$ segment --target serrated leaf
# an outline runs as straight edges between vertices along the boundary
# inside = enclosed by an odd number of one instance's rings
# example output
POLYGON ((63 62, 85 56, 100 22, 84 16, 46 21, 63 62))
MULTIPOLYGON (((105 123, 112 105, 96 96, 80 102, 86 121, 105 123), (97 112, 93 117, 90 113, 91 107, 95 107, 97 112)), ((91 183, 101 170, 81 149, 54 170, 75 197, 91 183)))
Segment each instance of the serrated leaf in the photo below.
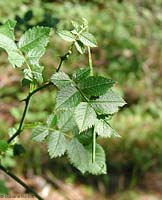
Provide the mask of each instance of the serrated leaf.
POLYGON ((9 61, 13 66, 14 67, 21 67, 24 61, 24 59, 22 55, 20 53, 14 40, 14 31, 15 21, 10 21, 9 19, 4 25, 0 26, 0 48, 4 49, 7 52, 9 61))
POLYGON ((12 20, 7 20, 6 23, 5 23, 1 26, 0 27, 0 33, 7 36, 7 37, 13 39, 11 40, 15 40, 14 32, 15 24, 16 26, 16 21, 12 20))
MULTIPOLYGON (((51 28, 46 27, 42 27, 36 26, 38 27, 33 27, 33 28, 26 31, 21 37, 18 44, 19 48, 25 53, 27 53, 33 49, 38 48, 44 48, 47 44, 49 39, 50 29, 51 28)), ((37 53, 40 54, 40 52, 37 53)))
POLYGON ((67 30, 63 31, 59 31, 58 34, 61 38, 68 42, 72 42, 75 41, 75 36, 69 31, 65 31, 67 30))
POLYGON ((68 75, 63 72, 58 72, 54 74, 53 74, 51 78, 51 82, 55 83, 53 84, 55 85, 60 89, 65 87, 69 85, 71 85, 72 81, 68 75))
POLYGON ((98 96, 102 95, 110 88, 111 88, 114 83, 114 81, 101 76, 90 76, 84 80, 80 82, 80 88, 83 92, 92 96, 98 96))
POLYGON ((64 110, 64 109, 66 110, 70 108, 74 107, 78 105, 80 101, 80 95, 79 91, 74 87, 72 86, 68 86, 64 88, 59 91, 56 98, 56 109, 59 110, 64 110))
POLYGON ((86 170, 90 173, 95 175, 106 174, 106 167, 105 154, 103 148, 98 144, 96 144, 96 148, 95 151, 96 153, 95 158, 95 162, 92 162, 92 146, 91 144, 85 147, 85 148, 87 152, 88 156, 88 170, 86 170))
POLYGON ((102 137, 109 137, 114 136, 119 137, 118 133, 113 129, 112 128, 105 119, 99 119, 101 120, 96 120, 95 127, 95 132, 102 137))
POLYGON ((83 80, 87 78, 90 74, 90 68, 81 68, 77 69, 74 71, 73 78, 75 82, 78 82, 83 80))
POLYGON ((78 40, 77 41, 76 40, 74 44, 77 50, 80 54, 84 54, 85 52, 85 48, 82 42, 78 40))
POLYGON ((84 174, 87 170, 87 166, 88 160, 87 153, 83 145, 75 138, 73 138, 68 144, 67 151, 68 157, 71 163, 84 174))
POLYGON ((33 81, 33 75, 31 70, 29 69, 25 69, 23 70, 24 76, 24 78, 30 81, 33 81))
POLYGON ((52 128, 56 126, 57 122, 57 116, 54 114, 52 114, 48 116, 47 120, 47 124, 49 128, 52 128))
POLYGON ((64 154, 67 148, 67 144, 65 136, 63 135, 64 134, 56 130, 52 132, 49 137, 47 142, 48 150, 49 154, 51 158, 58 157, 59 157, 64 154))
POLYGON ((87 32, 83 32, 79 37, 79 40, 85 45, 91 47, 97 47, 97 43, 95 38, 91 33, 87 32))
POLYGON ((45 48, 40 46, 39 46, 37 47, 36 47, 28 51, 26 54, 27 62, 28 60, 29 64, 34 65, 38 65, 39 63, 40 58, 42 57, 45 52, 45 48))
POLYGON ((112 114, 118 111, 119 107, 121 107, 125 105, 126 103, 121 97, 110 89, 105 93, 105 94, 101 96, 97 99, 93 101, 91 101, 91 104, 95 110, 99 113, 104 114, 112 114))
POLYGON ((58 127, 61 131, 65 132, 69 132, 67 131, 74 129, 72 128, 76 126, 76 124, 74 118, 74 109, 69 109, 71 110, 64 111, 59 113, 58 120, 58 127))
POLYGON ((7 150, 8 146, 8 144, 6 140, 0 140, 0 152, 5 152, 7 150))
POLYGON ((33 79, 37 81, 38 83, 42 83, 43 81, 43 75, 42 74, 44 67, 39 65, 38 63, 37 65, 33 65, 32 68, 32 73, 33 79))
POLYGON ((38 126, 34 128, 32 132, 32 136, 31 137, 33 141, 40 142, 44 141, 49 132, 47 127, 43 126, 38 126))
POLYGON ((76 123, 77 123, 78 127, 80 132, 87 130, 87 129, 92 127, 95 123, 96 118, 96 114, 94 110, 90 105, 90 104, 86 102, 83 102, 81 103, 76 107, 74 115, 76 123))

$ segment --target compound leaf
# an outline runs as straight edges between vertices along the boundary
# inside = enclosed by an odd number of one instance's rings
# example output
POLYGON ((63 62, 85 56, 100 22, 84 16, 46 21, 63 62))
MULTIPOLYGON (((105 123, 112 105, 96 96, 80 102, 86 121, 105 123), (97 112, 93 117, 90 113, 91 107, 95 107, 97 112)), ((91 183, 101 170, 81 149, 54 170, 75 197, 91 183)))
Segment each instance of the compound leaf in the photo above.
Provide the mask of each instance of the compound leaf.
POLYGON ((50 134, 47 142, 48 150, 49 154, 51 158, 58 157, 59 157, 65 153, 67 146, 66 138, 65 138, 64 134, 59 131, 56 130, 54 131, 50 134))
POLYGON ((47 127, 43 126, 38 126, 34 128, 32 132, 32 136, 31 137, 33 141, 40 142, 44 141, 49 132, 47 127))
POLYGON ((80 101, 80 95, 79 91, 74 87, 72 86, 68 86, 64 88, 59 91, 56 98, 56 109, 59 110, 64 110, 62 109, 68 110, 66 109, 70 108, 74 107, 78 105, 80 101))
POLYGON ((82 102, 76 107, 74 117, 75 115, 75 120, 78 126, 80 132, 85 131, 87 129, 92 127, 95 123, 96 118, 96 114, 94 110, 90 105, 90 104, 86 102, 82 102))
POLYGON ((87 170, 87 168, 88 158, 87 153, 83 145, 75 138, 74 138, 69 142, 67 150, 68 157, 71 163, 84 174, 87 170))
POLYGON ((84 80, 80 82, 80 87, 82 91, 83 89, 83 92, 92 96, 99 96, 104 94, 107 90, 107 89, 111 88, 114 83, 114 81, 110 79, 104 78, 106 77, 96 76, 90 76, 84 80))
POLYGON ((97 99, 93 101, 91 101, 91 104, 95 110, 99 113, 104 114, 112 114, 118 111, 119 107, 121 107, 125 105, 126 103, 120 96, 110 89, 105 93, 105 94, 101 96, 97 99))

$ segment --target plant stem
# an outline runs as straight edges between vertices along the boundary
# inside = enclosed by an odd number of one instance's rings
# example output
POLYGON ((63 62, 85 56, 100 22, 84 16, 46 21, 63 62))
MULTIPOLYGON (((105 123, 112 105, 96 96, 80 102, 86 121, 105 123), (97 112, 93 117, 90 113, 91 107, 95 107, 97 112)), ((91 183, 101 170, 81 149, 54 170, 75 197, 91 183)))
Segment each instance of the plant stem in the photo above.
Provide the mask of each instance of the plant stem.
POLYGON ((67 60, 70 55, 71 55, 73 46, 74 46, 74 41, 70 46, 67 53, 65 55, 61 56, 60 57, 60 62, 58 67, 56 71, 57 72, 59 72, 62 65, 65 60, 67 60))
POLYGON ((90 47, 88 45, 88 57, 90 70, 90 76, 93 76, 93 70, 92 59, 90 47))
POLYGON ((92 152, 92 162, 95 162, 95 157, 96 151, 95 153, 96 149, 96 132, 94 126, 93 129, 93 139, 92 152))
POLYGON ((38 200, 43 200, 43 198, 41 197, 30 187, 19 178, 8 170, 8 169, 1 165, 0 164, 0 169, 13 179, 21 185, 28 191, 26 192, 29 192, 35 196, 38 200))
POLYGON ((10 137, 8 141, 8 143, 9 143, 17 137, 22 132, 22 128, 24 121, 29 105, 30 100, 33 95, 39 91, 43 89, 52 85, 53 83, 51 82, 49 82, 39 87, 28 94, 27 98, 22 101, 25 101, 25 105, 21 120, 20 121, 19 127, 18 128, 15 134, 10 137))

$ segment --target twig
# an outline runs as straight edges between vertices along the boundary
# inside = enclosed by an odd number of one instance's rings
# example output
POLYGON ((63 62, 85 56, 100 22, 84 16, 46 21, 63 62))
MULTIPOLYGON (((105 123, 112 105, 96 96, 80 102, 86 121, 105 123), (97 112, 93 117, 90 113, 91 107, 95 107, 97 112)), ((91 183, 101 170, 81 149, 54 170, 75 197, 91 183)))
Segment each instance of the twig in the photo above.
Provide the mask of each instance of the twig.
POLYGON ((21 185, 28 191, 26 192, 29 192, 35 196, 38 200, 43 200, 43 198, 41 197, 30 187, 19 178, 8 170, 8 168, 7 170, 4 166, 0 165, 0 169, 13 179, 21 185))

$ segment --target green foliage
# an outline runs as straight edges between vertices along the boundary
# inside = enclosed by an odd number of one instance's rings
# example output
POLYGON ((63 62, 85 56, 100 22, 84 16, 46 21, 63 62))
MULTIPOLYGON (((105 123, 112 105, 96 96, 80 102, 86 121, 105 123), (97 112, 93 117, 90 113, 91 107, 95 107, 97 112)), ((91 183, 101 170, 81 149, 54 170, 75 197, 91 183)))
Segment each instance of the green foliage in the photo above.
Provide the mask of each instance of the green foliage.
POLYGON ((96 119, 96 114, 94 110, 89 103, 85 102, 80 103, 76 108, 75 111, 75 119, 78 126, 80 132, 82 132, 88 129, 89 128, 90 128, 94 125, 97 118, 96 119))
MULTIPOLYGON (((45 52, 45 49, 49 41, 50 29, 46 27, 34 27, 26 31, 20 38, 17 45, 14 40, 14 30, 15 22, 8 21, 0 30, 2 35, 2 40, 0 44, 3 49, 7 51, 9 58, 13 51, 18 53, 22 59, 20 66, 16 63, 10 62, 15 66, 23 67, 24 77, 23 82, 24 86, 29 86, 29 94, 25 100, 25 106, 19 126, 17 130, 13 132, 12 136, 8 141, 9 144, 22 132, 25 118, 30 98, 40 90, 52 85, 57 87, 58 91, 56 95, 56 104, 53 112, 47 119, 46 123, 41 123, 33 128, 31 137, 34 142, 45 142, 50 156, 52 158, 60 157, 66 153, 71 163, 83 173, 102 174, 106 174, 106 164, 104 151, 100 145, 95 143, 98 136, 104 137, 119 136, 111 127, 109 123, 109 116, 118 111, 119 107, 125 105, 125 101, 110 89, 113 87, 114 81, 103 76, 93 75, 93 68, 90 47, 96 47, 97 45, 95 37, 88 31, 88 22, 84 19, 82 25, 72 22, 73 28, 71 31, 58 31, 58 35, 66 41, 71 43, 67 53, 60 57, 60 63, 56 71, 50 78, 50 82, 42 84, 43 80, 42 76, 43 68, 40 63, 40 59, 45 52), (88 54, 89 66, 75 70, 71 76, 60 70, 62 63, 71 55, 74 46, 79 53, 84 53, 86 48, 88 48, 88 54)), ((13 146, 13 154, 16 156, 24 153, 24 147, 17 143, 13 146)), ((5 151, 8 145, 6 141, 2 140, 1 150, 5 151)), ((17 59, 17 56, 13 56, 13 59, 17 59)))
POLYGON ((56 99, 56 108, 57 110, 61 110, 68 109, 74 107, 79 104, 80 100, 80 94, 78 90, 73 86, 68 86, 64 88, 59 91, 57 96, 56 99))
POLYGON ((74 138, 69 142, 68 146, 67 151, 70 162, 76 167, 83 173, 85 173, 87 171, 87 167, 88 159, 86 150, 82 144, 75 138, 74 138))
POLYGON ((104 94, 107 90, 107 89, 111 88, 114 83, 115 82, 111 80, 104 77, 98 76, 90 76, 84 80, 80 82, 80 86, 84 93, 88 94, 92 96, 99 96, 104 94))
POLYGON ((42 142, 48 134, 48 128, 44 126, 37 126, 37 127, 33 129, 32 134, 32 140, 38 142, 42 142))
POLYGON ((97 99, 96 100, 92 100, 91 103, 93 107, 98 113, 103 114, 112 114, 118 111, 119 107, 121 107, 125 105, 126 104, 124 100, 118 95, 110 89, 111 90, 107 90, 105 94, 101 96, 97 99))
POLYGON ((66 139, 63 133, 59 131, 55 130, 56 131, 51 132, 48 138, 47 144, 48 146, 48 151, 51 158, 55 157, 59 157, 63 155, 64 154, 66 150, 66 146, 67 144, 66 139))

